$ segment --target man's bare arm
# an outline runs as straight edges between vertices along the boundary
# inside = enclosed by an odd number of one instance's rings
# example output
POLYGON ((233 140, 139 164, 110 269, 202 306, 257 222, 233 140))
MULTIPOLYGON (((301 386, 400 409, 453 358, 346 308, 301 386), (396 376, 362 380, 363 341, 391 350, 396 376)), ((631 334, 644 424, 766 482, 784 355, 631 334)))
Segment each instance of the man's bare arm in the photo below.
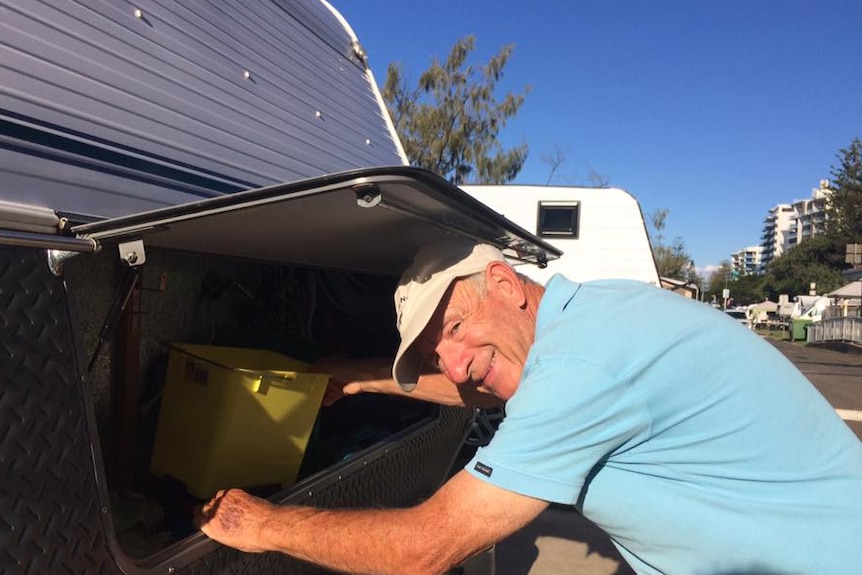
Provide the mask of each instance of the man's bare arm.
POLYGON ((458 386, 439 373, 423 374, 419 379, 415 388, 411 392, 404 391, 391 377, 391 359, 355 360, 342 360, 334 358, 329 358, 312 365, 309 370, 318 373, 327 373, 331 375, 331 381, 324 398, 324 405, 330 405, 345 395, 353 395, 361 393, 381 393, 453 406, 484 407, 497 407, 502 405, 502 401, 489 393, 468 386, 458 386))
POLYGON ((547 507, 547 503, 493 486, 462 471, 426 502, 409 509, 379 510, 329 510, 289 506, 278 507, 237 490, 221 493, 204 507, 198 521, 203 532, 226 545, 250 552, 279 551, 332 569, 349 573, 392 574, 438 574, 462 563, 465 559, 523 527, 547 507))

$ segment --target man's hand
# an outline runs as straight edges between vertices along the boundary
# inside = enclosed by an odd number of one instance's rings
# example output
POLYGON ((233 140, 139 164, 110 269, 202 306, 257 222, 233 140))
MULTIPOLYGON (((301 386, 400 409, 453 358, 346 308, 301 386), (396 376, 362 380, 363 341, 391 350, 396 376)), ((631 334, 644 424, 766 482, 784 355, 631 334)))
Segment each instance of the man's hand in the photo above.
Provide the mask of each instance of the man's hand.
POLYGON ((388 358, 360 359, 347 359, 335 357, 328 357, 320 360, 308 368, 308 372, 330 374, 330 379, 323 398, 323 406, 330 406, 346 395, 353 395, 361 393, 381 393, 398 395, 402 394, 402 390, 395 382, 391 375, 392 360, 388 358))
POLYGON ((220 490, 212 499, 197 510, 195 516, 195 523, 207 536, 225 545, 247 552, 259 553, 268 550, 261 539, 262 526, 273 514, 275 507, 267 501, 255 497, 239 489, 220 490))

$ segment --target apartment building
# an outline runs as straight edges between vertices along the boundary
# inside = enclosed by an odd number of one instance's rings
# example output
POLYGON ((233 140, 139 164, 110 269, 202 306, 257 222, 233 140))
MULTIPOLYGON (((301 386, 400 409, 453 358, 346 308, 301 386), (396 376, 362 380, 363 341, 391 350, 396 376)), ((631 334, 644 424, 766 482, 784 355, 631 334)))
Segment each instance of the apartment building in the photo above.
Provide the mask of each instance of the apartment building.
POLYGON ((795 212, 791 204, 779 204, 772 208, 764 220, 764 225, 761 237, 761 272, 776 258, 782 255, 787 248, 790 234, 791 223, 795 221, 795 212))
POLYGON ((832 191, 828 188, 829 180, 820 180, 819 187, 812 189, 811 198, 795 201, 791 204, 779 204, 772 208, 764 220, 764 225, 761 237, 761 244, 762 250, 758 272, 762 272, 770 262, 805 239, 824 232, 827 219, 828 201, 832 191))
POLYGON ((763 245, 747 247, 732 254, 731 258, 732 274, 734 278, 755 274, 761 270, 761 266, 762 254, 764 250, 763 245))
POLYGON ((793 207, 795 214, 795 221, 791 224, 788 247, 792 247, 808 237, 825 232, 828 202, 831 192, 828 188, 829 180, 821 180, 819 189, 812 189, 811 198, 794 202, 793 207))

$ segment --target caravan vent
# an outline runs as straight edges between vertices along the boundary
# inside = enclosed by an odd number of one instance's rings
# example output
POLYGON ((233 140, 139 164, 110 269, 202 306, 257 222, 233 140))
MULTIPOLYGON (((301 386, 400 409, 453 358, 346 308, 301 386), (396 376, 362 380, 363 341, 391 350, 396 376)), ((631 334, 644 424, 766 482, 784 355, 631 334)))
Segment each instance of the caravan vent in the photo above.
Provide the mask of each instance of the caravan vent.
POLYGON ((538 203, 537 234, 541 237, 554 237, 559 238, 564 237, 577 239, 579 231, 579 202, 555 202, 543 201, 538 203))

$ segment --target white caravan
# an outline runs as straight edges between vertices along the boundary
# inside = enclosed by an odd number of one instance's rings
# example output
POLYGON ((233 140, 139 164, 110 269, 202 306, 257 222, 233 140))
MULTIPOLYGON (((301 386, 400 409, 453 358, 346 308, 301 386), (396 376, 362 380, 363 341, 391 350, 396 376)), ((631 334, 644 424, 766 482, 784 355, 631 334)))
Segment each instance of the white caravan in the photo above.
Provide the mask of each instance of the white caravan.
POLYGON ((544 282, 557 272, 575 281, 611 278, 637 279, 658 286, 660 282, 643 216, 637 200, 626 191, 618 188, 601 188, 519 185, 461 186, 469 194, 526 230, 540 237, 564 253, 559 259, 549 262, 546 268, 524 267, 523 272, 537 281, 544 282))

